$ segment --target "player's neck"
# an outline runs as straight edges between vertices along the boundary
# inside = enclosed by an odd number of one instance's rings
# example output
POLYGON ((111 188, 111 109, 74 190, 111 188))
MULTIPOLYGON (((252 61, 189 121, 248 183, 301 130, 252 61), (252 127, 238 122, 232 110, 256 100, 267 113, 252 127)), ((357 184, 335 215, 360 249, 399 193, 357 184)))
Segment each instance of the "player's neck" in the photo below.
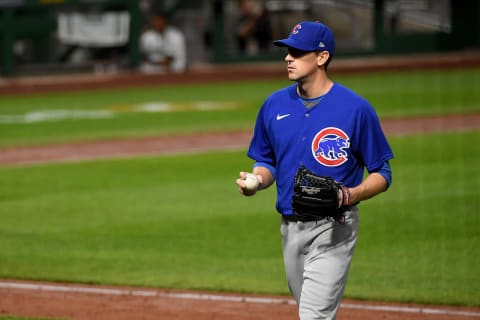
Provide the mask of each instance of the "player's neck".
POLYGON ((329 92, 333 85, 333 81, 326 77, 318 78, 313 81, 298 82, 297 88, 297 92, 301 97, 305 98, 310 99, 322 96, 329 92))

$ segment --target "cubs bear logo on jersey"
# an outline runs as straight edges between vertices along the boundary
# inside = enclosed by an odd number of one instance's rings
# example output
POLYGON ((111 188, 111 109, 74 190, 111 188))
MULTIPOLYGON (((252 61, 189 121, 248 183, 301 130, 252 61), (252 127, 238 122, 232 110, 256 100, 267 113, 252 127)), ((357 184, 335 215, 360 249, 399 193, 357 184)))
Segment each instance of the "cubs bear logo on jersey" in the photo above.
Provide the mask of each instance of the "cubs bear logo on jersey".
POLYGON ((346 150, 350 147, 350 140, 346 133, 340 129, 333 127, 327 127, 318 132, 313 139, 311 147, 312 153, 315 159, 322 165, 330 167, 335 167, 345 163, 348 159, 348 154, 346 150))

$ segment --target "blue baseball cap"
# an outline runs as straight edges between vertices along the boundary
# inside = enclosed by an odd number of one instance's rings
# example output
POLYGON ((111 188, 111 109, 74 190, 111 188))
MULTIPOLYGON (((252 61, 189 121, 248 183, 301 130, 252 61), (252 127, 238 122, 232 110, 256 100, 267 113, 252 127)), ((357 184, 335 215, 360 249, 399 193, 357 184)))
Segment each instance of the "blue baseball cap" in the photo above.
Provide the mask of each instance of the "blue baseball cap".
POLYGON ((273 44, 279 47, 290 47, 304 51, 328 51, 331 56, 333 56, 335 49, 335 42, 333 33, 327 26, 320 22, 304 21, 294 26, 288 38, 274 41, 273 44))

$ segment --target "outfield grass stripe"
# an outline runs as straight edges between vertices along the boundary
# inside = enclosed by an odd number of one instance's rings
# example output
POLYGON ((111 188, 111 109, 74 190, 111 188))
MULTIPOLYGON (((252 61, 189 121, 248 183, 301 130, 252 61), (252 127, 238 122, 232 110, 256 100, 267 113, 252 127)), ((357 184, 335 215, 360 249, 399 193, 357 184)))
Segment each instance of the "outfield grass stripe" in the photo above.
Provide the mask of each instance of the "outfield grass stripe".
MULTIPOLYGON (((20 282, 0 282, 0 288, 7 289, 15 289, 35 291, 41 291, 74 293, 95 294, 119 296, 134 296, 153 297, 188 300, 201 300, 231 302, 267 304, 296 304, 294 300, 289 298, 282 298, 250 296, 228 295, 200 293, 186 293, 164 292, 156 290, 130 289, 119 289, 95 287, 78 286, 72 285, 72 286, 49 284, 40 284, 20 282)), ((404 307, 396 305, 387 305, 389 304, 376 305, 350 302, 341 304, 341 308, 348 309, 358 309, 376 311, 416 314, 445 315, 467 317, 480 317, 480 312, 467 311, 461 310, 451 310, 435 308, 415 307, 404 307)))

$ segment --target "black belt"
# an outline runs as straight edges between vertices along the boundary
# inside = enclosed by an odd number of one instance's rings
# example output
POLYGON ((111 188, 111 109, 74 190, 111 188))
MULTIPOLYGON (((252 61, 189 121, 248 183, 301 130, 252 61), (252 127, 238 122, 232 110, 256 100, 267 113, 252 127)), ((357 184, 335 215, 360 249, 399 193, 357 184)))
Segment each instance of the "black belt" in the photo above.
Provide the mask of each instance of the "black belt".
MULTIPOLYGON (((295 214, 282 214, 282 216, 286 221, 299 222, 320 221, 327 219, 342 220, 342 217, 344 220, 344 216, 342 212, 337 213, 329 215, 319 215, 303 216, 299 216, 294 213, 295 214)), ((351 210, 359 203, 356 203, 346 208, 346 211, 351 210)))
POLYGON ((319 221, 331 218, 331 216, 323 216, 301 217, 297 215, 293 214, 286 214, 281 216, 287 221, 294 222, 302 222, 319 221))

